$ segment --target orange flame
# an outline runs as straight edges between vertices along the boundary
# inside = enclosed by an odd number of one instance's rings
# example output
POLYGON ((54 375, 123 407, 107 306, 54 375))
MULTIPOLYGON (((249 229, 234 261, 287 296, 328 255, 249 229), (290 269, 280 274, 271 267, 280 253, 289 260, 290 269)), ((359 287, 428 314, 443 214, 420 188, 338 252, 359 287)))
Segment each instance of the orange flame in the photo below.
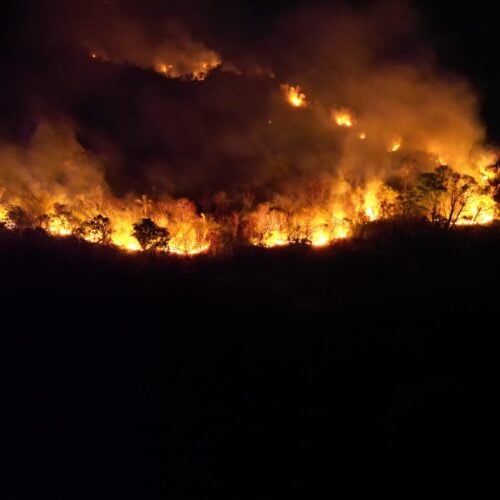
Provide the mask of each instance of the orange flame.
POLYGON ((332 111, 332 116, 337 125, 341 127, 351 128, 354 124, 354 117, 352 112, 348 109, 343 108, 332 111))
POLYGON ((391 139, 391 140, 388 145, 388 152, 395 152, 399 151, 402 145, 402 141, 401 137, 397 136, 396 136, 391 139))
POLYGON ((307 106, 306 95, 301 92, 300 86, 295 87, 285 84, 281 86, 281 87, 289 103, 293 106, 298 108, 307 106))

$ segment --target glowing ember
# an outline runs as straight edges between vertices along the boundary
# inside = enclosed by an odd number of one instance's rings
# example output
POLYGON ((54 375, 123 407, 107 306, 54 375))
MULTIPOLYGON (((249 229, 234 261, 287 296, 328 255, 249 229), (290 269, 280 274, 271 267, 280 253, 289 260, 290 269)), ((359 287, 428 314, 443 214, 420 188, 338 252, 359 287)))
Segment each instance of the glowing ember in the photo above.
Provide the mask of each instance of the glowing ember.
POLYGON ((305 94, 301 93, 301 90, 299 86, 294 87, 285 84, 281 86, 282 89, 288 101, 292 106, 297 107, 306 107, 307 105, 306 98, 305 94))
POLYGON ((354 118, 352 112, 346 109, 332 110, 332 116, 334 120, 338 126, 343 127, 349 128, 353 126, 354 122, 354 118))
POLYGON ((365 132, 361 132, 358 134, 358 138, 361 140, 365 140, 366 138, 367 137, 365 132))

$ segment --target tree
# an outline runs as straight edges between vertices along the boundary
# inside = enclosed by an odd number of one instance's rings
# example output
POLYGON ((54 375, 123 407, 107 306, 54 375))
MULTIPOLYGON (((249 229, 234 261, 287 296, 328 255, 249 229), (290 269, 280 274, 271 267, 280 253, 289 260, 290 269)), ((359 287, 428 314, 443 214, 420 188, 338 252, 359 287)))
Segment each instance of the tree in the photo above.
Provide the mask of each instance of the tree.
POLYGON ((141 207, 143 217, 147 218, 153 206, 153 203, 151 199, 149 199, 147 195, 144 194, 139 198, 134 201, 141 207))
POLYGON ((81 225, 78 231, 79 236, 91 242, 106 245, 110 244, 112 232, 111 223, 109 218, 99 214, 81 225))
POLYGON ((472 197, 478 191, 478 186, 474 178, 468 175, 461 175, 450 168, 446 166, 440 166, 432 172, 423 173, 418 176, 416 185, 414 189, 414 195, 420 208, 429 218, 432 223, 440 225, 446 228, 452 228, 456 223, 472 197))
POLYGON ((446 176, 445 183, 447 190, 446 203, 444 217, 445 215, 445 227, 449 228, 455 225, 474 192, 477 190, 477 183, 474 178, 468 175, 461 175, 449 169, 446 176))
POLYGON ((6 223, 6 227, 10 229, 25 229, 33 227, 33 220, 25 210, 21 207, 16 205, 10 207, 7 213, 6 223))
POLYGON ((133 224, 134 230, 132 234, 137 240, 143 250, 155 251, 168 250, 168 247, 170 238, 170 234, 168 230, 157 225, 150 219, 144 217, 140 222, 133 224))
POLYGON ((49 215, 47 230, 52 233, 65 235, 73 233, 78 226, 80 222, 67 205, 59 203, 55 203, 53 207, 53 213, 49 215))
POLYGON ((439 224, 443 223, 442 206, 442 202, 443 196, 446 191, 446 175, 449 168, 445 166, 440 166, 433 172, 427 172, 419 174, 415 188, 415 200, 421 209, 422 208, 429 217, 432 223, 439 224))

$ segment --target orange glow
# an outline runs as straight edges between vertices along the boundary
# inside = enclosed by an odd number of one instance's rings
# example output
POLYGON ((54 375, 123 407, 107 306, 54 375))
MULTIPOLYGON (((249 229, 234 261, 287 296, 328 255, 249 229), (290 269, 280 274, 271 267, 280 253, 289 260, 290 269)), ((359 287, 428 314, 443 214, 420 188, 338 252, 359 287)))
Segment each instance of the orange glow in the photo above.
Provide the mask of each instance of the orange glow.
POLYGON ((281 86, 282 89, 289 103, 293 106, 298 108, 307 106, 306 98, 305 94, 301 93, 301 90, 299 86, 294 87, 286 84, 281 86))
POLYGON ((361 140, 365 140, 366 138, 367 137, 365 132, 361 132, 358 134, 358 138, 361 140))

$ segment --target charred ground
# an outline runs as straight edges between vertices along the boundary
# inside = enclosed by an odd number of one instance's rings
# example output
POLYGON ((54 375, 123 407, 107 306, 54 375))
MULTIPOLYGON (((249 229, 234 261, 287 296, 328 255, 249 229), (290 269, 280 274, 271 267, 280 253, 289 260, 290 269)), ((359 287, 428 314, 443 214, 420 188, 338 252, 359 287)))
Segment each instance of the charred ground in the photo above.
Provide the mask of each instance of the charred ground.
POLYGON ((440 230, 425 224, 408 228, 378 222, 367 227, 363 237, 320 250, 301 246, 271 250, 249 247, 229 256, 186 258, 127 254, 69 238, 53 239, 40 232, 0 232, 0 257, 2 320, 2 379, 6 424, 5 454, 12 470, 3 486, 6 498, 78 498, 110 491, 117 498, 213 498, 228 495, 234 498, 286 498, 318 486, 317 479, 342 483, 345 470, 361 471, 388 450, 394 459, 387 475, 406 468, 406 458, 423 452, 425 466, 474 453, 489 434, 484 396, 489 367, 485 359, 495 332, 500 241, 499 227, 440 230))

